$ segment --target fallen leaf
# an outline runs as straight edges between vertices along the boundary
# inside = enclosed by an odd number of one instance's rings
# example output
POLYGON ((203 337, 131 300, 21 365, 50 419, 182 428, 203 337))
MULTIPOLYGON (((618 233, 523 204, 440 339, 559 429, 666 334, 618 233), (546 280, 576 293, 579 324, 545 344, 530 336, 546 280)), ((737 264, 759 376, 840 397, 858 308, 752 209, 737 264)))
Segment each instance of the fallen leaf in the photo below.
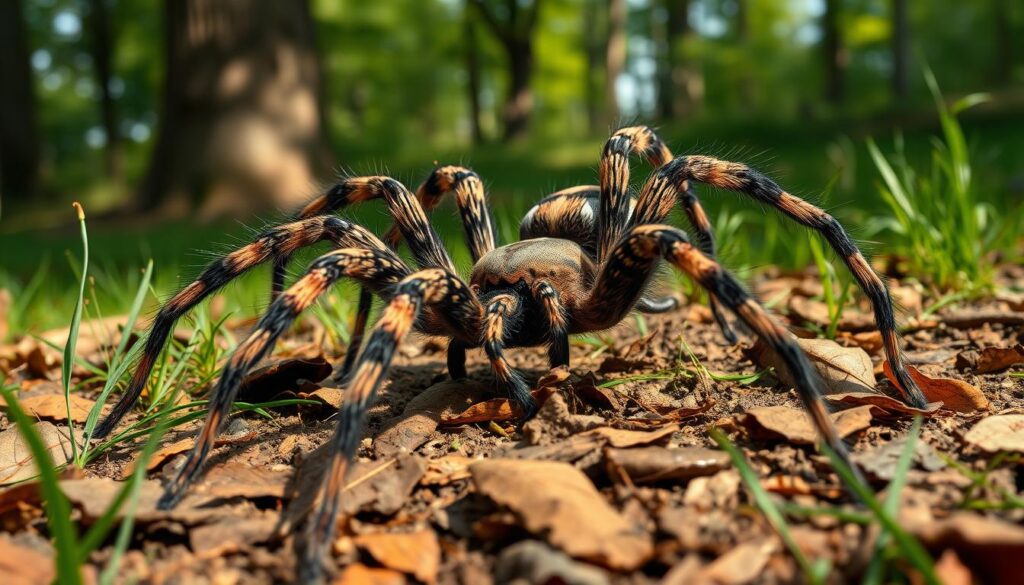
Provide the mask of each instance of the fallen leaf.
POLYGON ((319 382, 331 374, 332 366, 322 355, 311 359, 295 358, 277 360, 253 371, 244 378, 243 383, 239 391, 238 399, 250 402, 259 402, 268 400, 285 391, 298 391, 300 381, 319 382))
POLYGON ((488 387, 481 382, 465 380, 447 380, 431 386, 417 395, 409 401, 401 415, 388 421, 373 443, 374 452, 379 459, 413 451, 428 440, 437 429, 443 417, 453 416, 489 393, 488 387))
POLYGON ((986 347, 979 351, 970 351, 960 352, 957 356, 957 368, 962 370, 972 369, 979 374, 987 374, 1001 371, 1017 364, 1024 363, 1024 345, 1017 344, 1011 347, 986 347))
POLYGON ((1020 559, 1024 552, 1024 527, 1007 521, 970 512, 958 511, 943 520, 908 526, 908 531, 917 536, 929 550, 952 549, 977 578, 979 583, 1020 583, 1020 559))
POLYGON ((360 563, 353 563, 345 568, 332 585, 406 585, 406 579, 402 573, 397 571, 385 568, 368 567, 360 563))
POLYGON ((603 427, 597 428, 578 434, 582 437, 595 436, 604 440, 609 446, 617 448, 626 448, 650 444, 670 436, 679 429, 678 425, 672 424, 649 431, 642 431, 603 427))
POLYGON ((657 446, 627 449, 611 448, 605 450, 604 456, 609 477, 616 479, 623 472, 632 483, 650 483, 662 481, 687 481, 695 477, 711 475, 730 466, 731 461, 728 455, 722 451, 696 447, 670 448, 657 446))
POLYGON ((854 345, 864 350, 872 355, 880 354, 883 350, 884 346, 881 333, 878 331, 868 331, 853 333, 843 331, 837 332, 837 338, 843 341, 848 345, 854 345))
POLYGON ((800 476, 778 474, 760 480, 761 486, 767 491, 787 496, 795 496, 812 495, 829 499, 837 499, 843 495, 843 490, 834 486, 824 485, 812 485, 800 476))
MULTIPOLYGON (((550 585, 562 584, 581 585, 609 585, 610 581, 604 571, 588 564, 574 561, 562 552, 555 550, 536 540, 524 540, 504 548, 496 561, 493 576, 493 583, 525 585, 531 583, 550 585)), ((490 582, 490 581, 466 579, 464 583, 490 582)))
MULTIPOLYGON (((13 425, 0 433, 0 485, 4 485, 18 482, 35 477, 38 473, 29 449, 18 429, 13 425)), ((60 465, 68 461, 71 455, 71 443, 65 431, 46 421, 38 421, 32 426, 49 452, 55 464, 60 465)))
MULTIPOLYGON (((87 419, 90 412, 96 402, 76 394, 72 393, 68 402, 63 395, 49 394, 19 397, 17 402, 29 416, 60 423, 68 421, 68 403, 70 403, 71 418, 73 422, 84 423, 87 419)), ((6 401, 0 396, 0 405, 6 409, 6 401)))
POLYGON ((654 551, 650 536, 641 526, 634 526, 608 504, 586 476, 572 465, 560 462, 493 459, 475 463, 470 469, 477 490, 497 503, 510 509, 517 515, 526 530, 545 539, 552 545, 573 557, 616 570, 632 570, 640 567, 650 558, 654 551))
POLYGON ((962 562, 953 549, 946 549, 934 566, 936 574, 944 585, 972 585, 974 582, 971 572, 962 562))
POLYGON ((448 455, 437 459, 429 460, 424 474, 420 481, 420 485, 434 485, 443 486, 459 480, 470 478, 469 466, 480 459, 458 455, 448 455))
POLYGON ((305 399, 309 399, 316 400, 336 410, 340 409, 343 401, 344 391, 340 389, 332 387, 321 386, 310 392, 301 391, 297 393, 297 397, 305 399))
POLYGON ((883 394, 872 392, 852 392, 826 396, 824 400, 837 405, 860 406, 868 405, 872 407, 871 412, 873 416, 886 417, 898 417, 912 415, 920 415, 926 417, 934 416, 941 407, 941 403, 937 402, 930 403, 926 409, 919 409, 907 405, 901 401, 883 394))
POLYGON ((701 570, 697 577, 697 582, 710 582, 722 585, 743 585, 751 582, 761 575, 771 556, 778 547, 774 538, 763 538, 755 541, 739 544, 701 570))
MULTIPOLYGON (((162 446, 151 456, 146 465, 147 474, 161 467, 172 458, 178 455, 192 450, 196 441, 195 437, 188 437, 162 446)), ((234 436, 222 436, 215 439, 214 446, 221 446, 251 441, 258 435, 254 431, 240 435, 234 436)), ((133 459, 122 471, 121 479, 126 479, 134 473, 139 459, 143 453, 138 452, 133 459)))
POLYGON ((973 426, 964 436, 965 442, 985 451, 994 453, 1002 451, 1017 452, 1024 452, 1024 415, 1018 414, 1006 414, 986 417, 973 426))
POLYGON ((55 566, 54 559, 35 550, 12 542, 6 534, 0 537, 0 583, 7 585, 35 585, 54 582, 55 574, 55 566))
MULTIPOLYGON (((897 464, 905 448, 907 438, 901 438, 866 450, 853 453, 852 458, 861 468, 880 480, 891 481, 895 476, 897 464)), ((946 467, 946 463, 930 445, 923 441, 917 441, 912 463, 927 471, 937 471, 946 467)))
POLYGON ((224 499, 241 498, 251 499, 264 498, 283 498, 287 484, 292 474, 289 470, 275 471, 265 466, 257 467, 233 461, 228 461, 210 468, 194 491, 197 496, 201 495, 224 499))
MULTIPOLYGON (((517 405, 513 405, 509 398, 494 398, 473 405, 455 416, 442 418, 441 424, 445 426, 455 426, 478 423, 517 420, 522 418, 522 412, 517 405)), ((543 407, 549 397, 557 391, 551 386, 546 386, 531 392, 538 408, 543 407)))
MULTIPOLYGON (((743 421, 751 435, 759 439, 783 439, 795 444, 818 444, 820 437, 819 433, 811 417, 805 409, 782 406, 752 408, 743 415, 743 421)), ((872 419, 871 406, 863 406, 829 414, 840 437, 846 437, 869 427, 872 419)))
POLYGON ((375 533, 356 536, 354 540, 356 546, 365 551, 379 563, 385 567, 411 575, 421 582, 432 584, 436 582, 440 561, 441 552, 437 537, 433 530, 427 529, 409 533, 375 533))
MULTIPOLYGON (((927 376, 908 364, 907 371, 929 402, 942 402, 943 407, 956 412, 970 413, 989 409, 990 403, 982 391, 965 381, 947 378, 934 378, 927 376)), ((887 359, 883 365, 886 376, 894 385, 898 386, 887 359)))
MULTIPOLYGON (((827 327, 831 320, 828 305, 824 302, 801 296, 792 296, 787 304, 789 310, 803 321, 812 323, 822 327, 827 327)), ((842 311, 837 325, 839 329, 846 331, 856 331, 874 328, 874 318, 869 314, 848 308, 842 311)))
MULTIPOLYGON (((827 394, 834 394, 856 392, 875 392, 875 377, 871 360, 866 352, 858 347, 844 347, 831 340, 819 339, 797 339, 798 343, 822 377, 827 394)), ((755 361, 765 367, 773 367, 778 378, 790 386, 794 385, 792 377, 777 356, 766 344, 759 340, 752 349, 755 361)))
POLYGON ((255 545, 272 540, 277 522, 277 513, 250 510, 244 518, 231 517, 192 528, 188 533, 191 549, 206 558, 244 552, 255 545))

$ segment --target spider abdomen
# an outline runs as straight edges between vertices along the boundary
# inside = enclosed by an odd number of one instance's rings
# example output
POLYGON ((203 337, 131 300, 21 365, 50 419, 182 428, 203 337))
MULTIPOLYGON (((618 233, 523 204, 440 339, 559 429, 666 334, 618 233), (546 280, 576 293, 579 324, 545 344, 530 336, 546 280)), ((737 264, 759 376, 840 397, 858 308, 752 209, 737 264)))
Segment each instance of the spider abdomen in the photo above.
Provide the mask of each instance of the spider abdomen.
POLYGON ((511 288, 521 283, 531 288, 541 281, 547 282, 557 290, 561 300, 567 309, 572 310, 586 297, 595 277, 596 271, 594 262, 581 246, 572 241, 554 238, 536 238, 500 247, 484 255, 474 266, 470 283, 482 293, 511 288))

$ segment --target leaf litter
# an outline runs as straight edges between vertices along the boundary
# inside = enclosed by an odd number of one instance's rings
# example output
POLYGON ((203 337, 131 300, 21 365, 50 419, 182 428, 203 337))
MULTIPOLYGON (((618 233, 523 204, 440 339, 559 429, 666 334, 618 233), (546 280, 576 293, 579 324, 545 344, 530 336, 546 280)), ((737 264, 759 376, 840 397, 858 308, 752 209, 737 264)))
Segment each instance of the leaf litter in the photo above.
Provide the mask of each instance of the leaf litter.
MULTIPOLYGON (((626 326, 605 335, 608 345, 597 355, 593 346, 573 345, 571 368, 548 371, 542 351, 515 352, 511 358, 534 382, 543 405, 538 416, 522 427, 481 360, 470 362, 470 380, 436 382, 445 365, 443 350, 421 340, 398 356, 394 373, 375 408, 342 499, 343 511, 334 548, 336 583, 474 583, 508 575, 538 583, 550 578, 582 583, 738 583, 791 580, 798 568, 747 496, 729 458, 707 437, 709 424, 725 429, 757 471, 761 484, 782 507, 801 549, 826 558, 840 575, 856 570, 857 551, 875 534, 860 524, 819 515, 834 505, 855 513, 857 508, 815 447, 816 435, 782 371, 763 348, 725 345, 703 306, 663 316, 646 316, 647 334, 626 326), (774 376, 754 374, 774 366, 774 376)), ((1022 517, 1012 504, 1020 498, 1011 457, 1024 450, 1024 408, 1017 356, 1022 338, 1017 321, 981 319, 998 311, 983 304, 945 310, 916 322, 903 339, 911 356, 923 356, 915 376, 933 404, 922 410, 903 406, 885 378, 878 333, 866 328, 862 304, 845 312, 835 341, 800 340, 826 382, 835 421, 877 491, 892 481, 912 416, 926 417, 903 490, 925 514, 905 523, 935 557, 939 574, 997 580, 1011 569, 998 561, 1020 553, 1022 517)), ((206 473, 176 511, 155 510, 162 482, 192 445, 195 422, 169 433, 143 484, 125 570, 141 580, 197 577, 247 583, 281 582, 291 576, 291 531, 311 509, 335 410, 343 400, 343 388, 329 375, 339 356, 318 357, 304 330, 294 332, 280 355, 249 376, 249 401, 292 395, 319 401, 323 407, 280 408, 271 419, 240 413, 247 431, 221 437, 206 473)), ((9 423, 0 426, 0 469, 14 485, 0 490, 0 557, 50 559, 33 467, 9 423)), ((27 342, 21 348, 0 348, 0 365, 20 387, 27 409, 38 395, 37 424, 56 460, 67 460, 66 406, 47 380, 57 379, 55 355, 27 342)), ((103 514, 130 473, 139 444, 127 442, 61 483, 78 523, 87 528, 103 514)), ((791 326, 821 314, 814 280, 801 276, 788 289, 791 326)), ((0 581, 18 583, 11 571, 31 571, 24 563, 0 563, 0 581)), ((99 388, 86 385, 72 396, 82 408, 90 408, 99 388)))

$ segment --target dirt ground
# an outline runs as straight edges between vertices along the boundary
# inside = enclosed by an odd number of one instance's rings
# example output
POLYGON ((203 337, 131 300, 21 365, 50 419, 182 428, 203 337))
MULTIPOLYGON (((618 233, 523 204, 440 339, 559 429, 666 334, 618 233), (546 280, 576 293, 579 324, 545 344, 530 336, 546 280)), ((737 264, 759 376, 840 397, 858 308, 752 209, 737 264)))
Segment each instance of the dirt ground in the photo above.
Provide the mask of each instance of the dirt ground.
MULTIPOLYGON (((342 505, 344 512, 332 550, 335 583, 488 583, 775 583, 803 581, 795 561, 753 500, 730 459, 709 436, 709 428, 720 428, 741 449, 765 487, 782 504, 792 537, 807 557, 831 562, 830 582, 859 581, 874 554, 879 526, 856 521, 867 513, 848 496, 827 458, 818 453, 797 395, 769 371, 746 334, 735 347, 726 343, 703 305, 690 305, 663 316, 647 316, 645 336, 632 318, 596 343, 574 342, 569 372, 549 372, 544 349, 514 350, 512 362, 540 384, 544 404, 537 418, 521 427, 508 418, 480 351, 470 353, 470 381, 444 382, 444 344, 421 336, 405 344, 370 421, 342 505)), ((960 380, 956 395, 925 412, 921 436, 901 497, 898 522, 926 546, 946 582, 1012 582, 1018 570, 1014 554, 1024 553, 1024 472, 1019 455, 1024 446, 1024 300, 1011 294, 921 314, 935 299, 908 285, 893 290, 904 308, 906 358, 927 377, 960 380)), ((143 489, 131 543, 122 563, 122 581, 156 583, 290 583, 296 563, 289 530, 309 507, 322 446, 334 429, 338 394, 330 378, 311 383, 297 378, 327 372, 308 333, 282 341, 272 363, 300 362, 291 374, 253 385, 266 395, 239 397, 250 402, 277 396, 313 396, 326 405, 281 409, 271 421, 251 413, 233 416, 209 462, 206 474, 176 511, 159 512, 153 507, 163 481, 180 465, 199 422, 169 431, 143 489)), ((897 395, 882 371, 878 341, 863 305, 844 313, 836 344, 812 340, 815 362, 836 394, 833 405, 851 412, 839 426, 874 489, 884 495, 911 424, 913 414, 861 394, 897 395), (869 355, 866 373, 850 365, 869 355)), ((41 559, 52 556, 37 488, 30 481, 0 491, 0 548, 8 558, 41 559)), ((127 475, 140 443, 122 446, 62 483, 82 527, 94 523, 127 475)), ((821 314, 820 286, 812 276, 768 274, 754 288, 803 337, 821 314)), ((88 571, 98 571, 109 558, 113 539, 90 557, 88 571)), ((13 369, 27 389, 42 392, 22 364, 13 369)), ((1020 291, 1024 277, 1013 267, 1003 277, 1020 291)), ((18 571, 20 563, 0 561, 0 571, 18 571)))

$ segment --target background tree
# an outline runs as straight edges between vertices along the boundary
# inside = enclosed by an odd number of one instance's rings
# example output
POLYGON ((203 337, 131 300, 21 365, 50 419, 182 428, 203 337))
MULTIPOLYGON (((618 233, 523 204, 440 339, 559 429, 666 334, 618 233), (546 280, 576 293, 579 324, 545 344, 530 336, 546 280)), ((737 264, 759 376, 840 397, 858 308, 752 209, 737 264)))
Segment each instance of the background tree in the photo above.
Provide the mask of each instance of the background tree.
POLYGON ((463 15, 464 37, 464 54, 467 77, 467 94, 469 106, 469 118, 473 142, 477 144, 484 142, 485 138, 482 126, 481 95, 481 65, 480 48, 476 36, 476 28, 472 11, 467 5, 463 15))
POLYGON ((0 146, 0 197, 27 199, 36 192, 40 161, 35 109, 36 100, 29 59, 28 38, 21 0, 6 0, 0 3, 0 88, 0 146))
POLYGON ((894 96, 898 102, 903 102, 907 98, 909 85, 908 73, 909 59, 909 43, 910 29, 907 0, 892 0, 892 87, 894 96))
POLYGON ((822 58, 824 66, 825 80, 824 96, 832 104, 841 104, 845 97, 845 71, 847 63, 847 56, 843 41, 841 26, 841 0, 825 0, 825 9, 822 16, 822 58))
POLYGON ((607 31, 605 92, 606 118, 609 126, 615 125, 620 113, 619 103, 617 96, 617 82, 622 74, 626 62, 627 48, 626 24, 627 18, 627 0, 608 0, 608 27, 607 31))
POLYGON ((187 202, 203 195, 210 195, 204 206, 205 212, 218 214, 237 207, 290 206, 307 196, 314 177, 313 162, 322 143, 320 71, 314 44, 315 30, 307 1, 263 2, 256 0, 166 0, 164 21, 166 71, 157 140, 148 170, 139 190, 139 202, 143 208, 153 208, 170 200, 187 202))
POLYGON ((113 44, 115 36, 111 26, 107 0, 89 0, 88 26, 93 67, 100 94, 99 104, 100 116, 105 138, 105 170, 108 177, 116 182, 122 182, 122 157, 120 133, 117 119, 115 99, 112 92, 113 76, 113 44))
POLYGON ((503 48, 507 59, 508 73, 508 89, 503 110, 504 139, 507 141, 519 138, 526 134, 534 103, 534 99, 530 85, 534 64, 534 46, 533 37, 542 0, 531 0, 522 3, 516 0, 508 0, 502 4, 480 0, 471 0, 503 48))

